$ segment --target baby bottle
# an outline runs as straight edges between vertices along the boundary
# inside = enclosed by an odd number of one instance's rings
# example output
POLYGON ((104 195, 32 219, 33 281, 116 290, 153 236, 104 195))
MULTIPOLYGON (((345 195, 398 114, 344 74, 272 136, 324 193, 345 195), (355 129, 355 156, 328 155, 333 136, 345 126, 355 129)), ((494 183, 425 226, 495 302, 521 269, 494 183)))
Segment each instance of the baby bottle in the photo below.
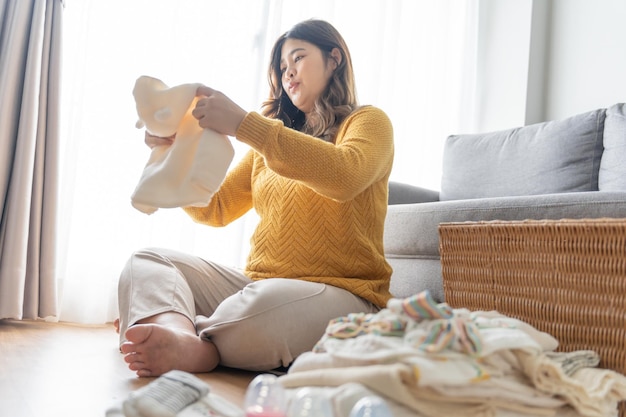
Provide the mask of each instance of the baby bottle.
POLYGON ((288 413, 288 417, 333 417, 334 415, 330 399, 326 396, 322 390, 309 387, 299 389, 289 404, 288 413))
POLYGON ((286 417, 285 411, 286 405, 286 393, 284 389, 276 376, 272 374, 260 374, 253 379, 247 388, 244 401, 244 405, 246 417, 286 417))
POLYGON ((380 397, 374 395, 370 395, 362 398, 354 405, 350 412, 349 417, 394 417, 387 403, 380 397))

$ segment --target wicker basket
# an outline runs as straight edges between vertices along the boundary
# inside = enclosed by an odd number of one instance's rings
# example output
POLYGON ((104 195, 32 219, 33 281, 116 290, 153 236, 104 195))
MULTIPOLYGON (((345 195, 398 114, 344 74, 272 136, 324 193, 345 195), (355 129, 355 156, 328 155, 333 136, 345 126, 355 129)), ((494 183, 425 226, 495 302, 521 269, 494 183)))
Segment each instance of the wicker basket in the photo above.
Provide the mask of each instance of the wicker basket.
MULTIPOLYGON (((596 351, 601 357, 600 366, 626 374, 626 219, 589 219, 575 220, 558 220, 495 221, 452 223, 443 223, 439 225, 440 246, 444 291, 447 303, 456 308, 464 307, 473 310, 493 310, 525 321, 557 338, 560 343, 559 350, 566 351, 589 349, 596 351)), ((620 404, 620 417, 626 417, 626 401, 620 404)))

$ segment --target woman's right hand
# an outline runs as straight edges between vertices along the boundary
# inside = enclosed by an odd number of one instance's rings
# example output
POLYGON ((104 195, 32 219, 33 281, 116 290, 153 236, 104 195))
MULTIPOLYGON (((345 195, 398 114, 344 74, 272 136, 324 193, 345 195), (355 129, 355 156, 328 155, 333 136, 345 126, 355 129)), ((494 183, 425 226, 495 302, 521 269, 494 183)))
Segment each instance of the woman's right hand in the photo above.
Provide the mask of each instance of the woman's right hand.
POLYGON ((168 137, 161 137, 150 134, 146 129, 145 134, 145 141, 146 145, 152 149, 156 147, 165 145, 169 146, 175 141, 176 134, 168 137))
POLYGON ((241 123, 248 113, 222 93, 207 86, 201 85, 196 92, 196 96, 199 97, 191 114, 199 121, 199 126, 204 129, 208 128, 222 134, 234 137, 241 123))

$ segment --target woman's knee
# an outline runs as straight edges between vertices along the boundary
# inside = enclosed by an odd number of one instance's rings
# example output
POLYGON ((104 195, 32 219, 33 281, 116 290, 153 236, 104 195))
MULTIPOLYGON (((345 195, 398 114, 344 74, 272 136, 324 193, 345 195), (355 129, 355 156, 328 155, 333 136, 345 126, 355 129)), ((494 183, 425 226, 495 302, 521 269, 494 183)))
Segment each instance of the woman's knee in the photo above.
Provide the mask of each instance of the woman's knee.
POLYGON ((120 281, 122 281, 157 274, 165 268, 170 268, 174 265, 170 259, 174 258, 177 252, 167 249, 156 247, 147 247, 135 251, 131 255, 122 269, 120 276, 120 281))

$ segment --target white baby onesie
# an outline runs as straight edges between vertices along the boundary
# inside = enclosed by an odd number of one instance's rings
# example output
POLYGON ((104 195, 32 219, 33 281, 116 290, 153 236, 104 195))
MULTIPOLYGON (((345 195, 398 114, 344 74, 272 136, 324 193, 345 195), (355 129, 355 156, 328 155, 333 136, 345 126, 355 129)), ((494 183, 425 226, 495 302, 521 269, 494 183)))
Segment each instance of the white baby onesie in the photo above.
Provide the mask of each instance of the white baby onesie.
POLYGON ((234 156, 234 150, 228 137, 209 129, 201 129, 197 121, 191 114, 197 100, 196 91, 200 84, 183 84, 170 88, 157 78, 142 76, 137 79, 133 91, 139 120, 137 124, 138 129, 144 127, 154 136, 167 137, 177 134, 173 144, 154 147, 131 198, 132 206, 148 215, 160 208, 169 208, 189 206, 206 206, 223 181, 234 156))

